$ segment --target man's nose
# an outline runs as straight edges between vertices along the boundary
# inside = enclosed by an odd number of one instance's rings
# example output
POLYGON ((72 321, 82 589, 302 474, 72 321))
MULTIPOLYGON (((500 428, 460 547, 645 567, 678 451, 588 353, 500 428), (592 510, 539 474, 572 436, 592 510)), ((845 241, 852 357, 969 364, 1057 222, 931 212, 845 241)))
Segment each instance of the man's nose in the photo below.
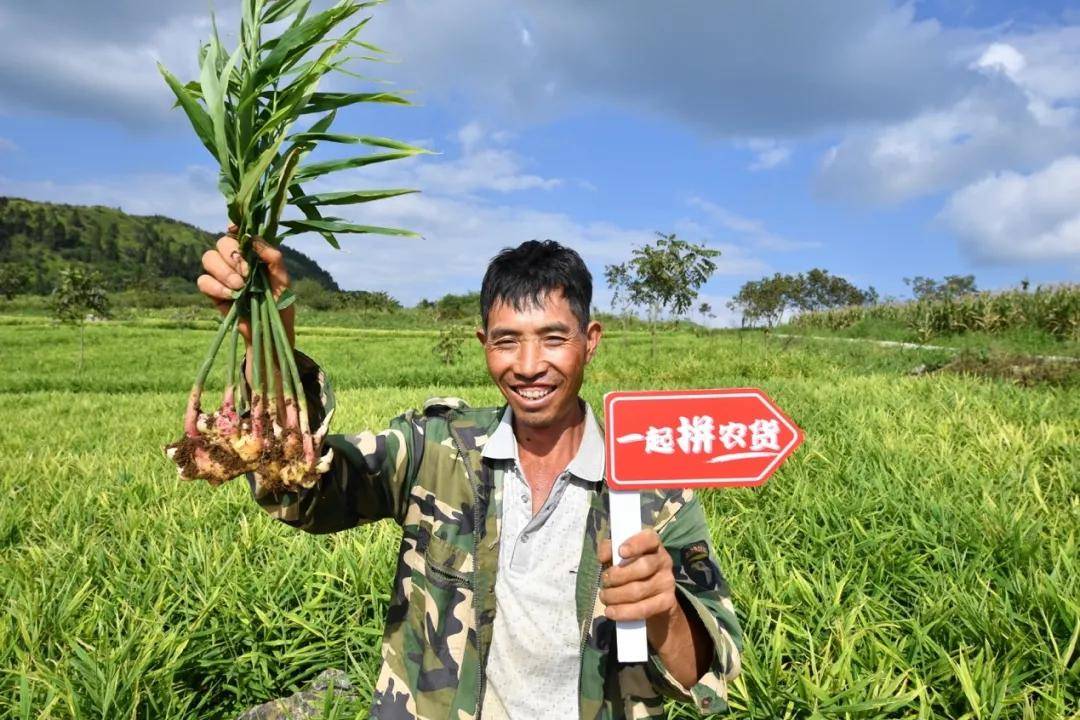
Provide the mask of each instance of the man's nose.
POLYGON ((529 339, 525 339, 519 346, 518 356, 515 365, 515 372, 520 376, 527 379, 533 378, 543 373, 544 367, 544 361, 540 342, 529 339))

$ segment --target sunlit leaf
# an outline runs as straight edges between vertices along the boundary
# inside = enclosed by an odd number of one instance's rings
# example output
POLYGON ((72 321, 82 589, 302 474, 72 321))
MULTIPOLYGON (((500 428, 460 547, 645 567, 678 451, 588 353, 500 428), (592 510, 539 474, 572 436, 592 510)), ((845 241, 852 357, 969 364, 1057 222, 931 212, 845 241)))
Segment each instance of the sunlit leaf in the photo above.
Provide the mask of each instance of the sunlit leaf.
POLYGON ((407 237, 421 237, 417 232, 402 229, 355 224, 336 218, 325 218, 321 220, 293 220, 281 221, 281 225, 290 228, 290 232, 284 235, 293 235, 311 231, 322 231, 336 233, 365 234, 374 234, 407 237))
POLYGON ((305 114, 337 109, 359 103, 368 102, 408 105, 412 104, 406 99, 393 93, 351 93, 325 92, 323 93, 315 93, 301 112, 305 114))
POLYGON ((217 153, 214 138, 213 121, 197 100, 162 64, 158 63, 158 69, 176 96, 179 104, 188 117, 195 132, 206 148, 217 158, 217 153))
POLYGON ((433 154, 430 150, 388 138, 373 136, 364 136, 319 132, 313 126, 311 130, 289 136, 288 140, 298 143, 303 142, 330 142, 342 144, 362 144, 398 150, 415 154, 433 154))
POLYGON ((413 156, 414 153, 399 152, 393 153, 377 154, 344 159, 333 160, 301 166, 296 175, 297 181, 306 181, 330 173, 413 156))
POLYGON ((333 192, 310 195, 295 199, 293 202, 297 204, 304 203, 316 206, 357 204, 418 192, 412 189, 390 189, 386 190, 351 191, 333 192))

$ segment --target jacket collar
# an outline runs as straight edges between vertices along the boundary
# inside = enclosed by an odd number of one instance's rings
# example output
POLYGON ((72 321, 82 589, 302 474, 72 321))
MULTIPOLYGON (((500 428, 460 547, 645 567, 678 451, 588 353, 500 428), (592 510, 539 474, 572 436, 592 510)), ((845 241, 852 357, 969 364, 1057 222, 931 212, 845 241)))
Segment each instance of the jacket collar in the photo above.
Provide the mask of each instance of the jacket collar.
MULTIPOLYGON (((600 483, 604 478, 605 460, 603 432, 589 404, 580 398, 579 402, 585 409, 585 425, 583 437, 577 453, 568 465, 567 470, 576 477, 589 483, 600 483)), ((513 429, 513 415, 511 407, 507 404, 504 408, 499 424, 483 446, 482 457, 490 459, 511 460, 519 462, 518 444, 513 429)))

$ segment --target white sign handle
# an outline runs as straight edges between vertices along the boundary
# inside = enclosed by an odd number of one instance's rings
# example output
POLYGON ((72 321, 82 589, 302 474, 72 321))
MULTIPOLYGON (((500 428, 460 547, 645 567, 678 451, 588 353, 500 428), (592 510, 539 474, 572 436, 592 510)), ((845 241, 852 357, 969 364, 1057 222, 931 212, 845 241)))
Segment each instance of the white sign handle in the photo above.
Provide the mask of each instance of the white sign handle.
MULTIPOLYGON (((613 564, 617 565, 621 560, 618 550, 625 541, 642 530, 640 492, 610 490, 609 495, 612 551, 613 555, 613 564)), ((619 662, 643 662, 648 659, 648 655, 645 620, 617 621, 616 626, 616 639, 619 662)))

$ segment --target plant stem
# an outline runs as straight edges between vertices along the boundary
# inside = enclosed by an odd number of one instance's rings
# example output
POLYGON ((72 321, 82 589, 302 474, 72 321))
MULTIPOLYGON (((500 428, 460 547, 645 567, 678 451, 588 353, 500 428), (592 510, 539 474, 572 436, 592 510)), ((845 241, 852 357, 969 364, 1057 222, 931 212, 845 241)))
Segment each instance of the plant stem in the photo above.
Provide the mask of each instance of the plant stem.
POLYGON ((199 435, 196 425, 200 399, 205 382, 226 333, 238 314, 238 305, 234 302, 227 316, 223 319, 216 335, 203 362, 189 396, 187 412, 185 418, 185 433, 190 437, 195 437, 199 435))
MULTIPOLYGON (((238 414, 242 415, 245 412, 251 409, 248 384, 245 377, 243 381, 239 383, 239 393, 238 414)), ((238 364, 242 365, 242 361, 238 364)))
POLYGON ((276 303, 270 290, 266 288, 264 292, 266 299, 264 305, 267 314, 268 326, 274 337, 274 342, 281 379, 283 394, 286 399, 293 398, 295 403, 296 394, 288 358, 287 344, 283 343, 278 330, 280 319, 277 312, 276 303))
POLYGON ((266 372, 268 407, 275 418, 280 418, 278 405, 277 384, 274 371, 274 352, 273 348, 274 342, 272 330, 269 320, 269 309, 266 302, 261 302, 260 306, 261 312, 260 322, 263 326, 264 335, 263 354, 266 372))
POLYGON ((288 373, 295 392, 294 396, 298 402, 299 408, 301 432, 306 436, 310 433, 308 411, 306 397, 295 360, 294 352, 288 341, 288 337, 275 302, 273 302, 270 291, 266 290, 267 301, 270 305, 271 310, 270 315, 271 321, 279 346, 284 349, 285 362, 282 367, 282 374, 288 373))
POLYGON ((232 322, 231 329, 231 339, 226 370, 225 402, 235 407, 235 402, 237 378, 237 356, 239 336, 239 313, 232 322))
MULTIPOLYGON (((279 344, 286 349, 286 358, 289 374, 296 389, 296 396, 299 402, 299 409, 300 413, 299 422, 302 441, 304 458, 309 468, 314 468, 317 460, 313 437, 311 431, 306 394, 303 387, 295 360, 295 354, 290 343, 276 304, 272 299, 272 295, 267 290, 267 297, 271 307, 271 321, 278 338, 279 344)), ((284 366, 281 372, 285 373, 284 366)))
MULTIPOLYGON (((260 315, 259 299, 257 294, 253 292, 250 296, 250 322, 252 330, 252 338, 251 357, 253 377, 253 395, 261 401, 265 401, 266 393, 263 381, 262 355, 261 351, 262 345, 262 325, 260 315)), ((256 405, 261 404, 256 401, 256 405)))

